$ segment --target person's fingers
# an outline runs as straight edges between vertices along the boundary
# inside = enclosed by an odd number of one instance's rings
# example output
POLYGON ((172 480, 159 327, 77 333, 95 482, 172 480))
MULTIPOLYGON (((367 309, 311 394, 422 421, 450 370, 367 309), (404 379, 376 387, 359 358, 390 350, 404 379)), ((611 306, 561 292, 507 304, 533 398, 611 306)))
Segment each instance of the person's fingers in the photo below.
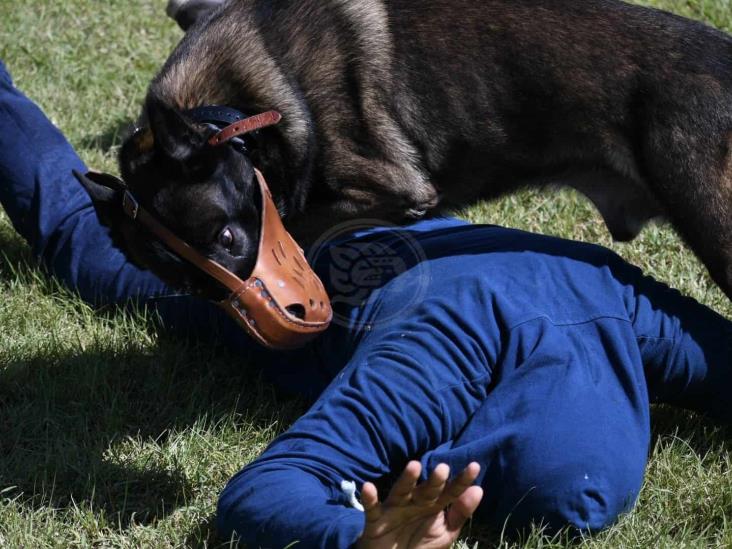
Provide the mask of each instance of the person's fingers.
POLYGON ((447 513, 447 524, 448 530, 457 536, 465 523, 473 514, 482 500, 483 494, 483 489, 479 486, 470 486, 453 502, 447 513))
POLYGON ((437 504, 444 506, 448 505, 457 498, 468 488, 474 483, 480 473, 481 467, 477 462, 471 462, 458 476, 448 483, 437 504))
POLYGON ((413 490, 412 496, 412 500, 416 505, 429 506, 434 505, 443 493, 449 477, 450 469, 448 465, 442 463, 437 465, 430 475, 428 479, 413 490))
POLYGON ((393 486, 387 498, 384 503, 390 506, 398 506, 403 505, 411 501, 413 491, 421 473, 421 463, 418 461, 410 461, 405 468, 393 486))
POLYGON ((380 519, 383 511, 379 502, 377 488, 372 482, 367 482, 362 486, 361 493, 361 501, 364 508, 367 523, 376 521, 380 519))

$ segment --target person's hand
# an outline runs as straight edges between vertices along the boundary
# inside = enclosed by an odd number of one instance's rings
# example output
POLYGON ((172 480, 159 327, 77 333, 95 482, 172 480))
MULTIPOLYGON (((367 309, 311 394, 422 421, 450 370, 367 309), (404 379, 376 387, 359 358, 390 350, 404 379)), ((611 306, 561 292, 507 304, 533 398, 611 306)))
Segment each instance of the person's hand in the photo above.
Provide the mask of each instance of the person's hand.
POLYGON ((380 503, 376 486, 368 482, 362 487, 361 498, 366 517, 365 529, 358 541, 358 548, 414 548, 429 549, 448 548, 455 542, 463 525, 472 515, 482 499, 483 491, 481 487, 472 485, 481 470, 479 464, 473 462, 456 478, 448 482, 450 470, 446 464, 438 465, 427 480, 417 487, 417 481, 421 473, 421 463, 413 460, 407 465, 384 502, 380 503))

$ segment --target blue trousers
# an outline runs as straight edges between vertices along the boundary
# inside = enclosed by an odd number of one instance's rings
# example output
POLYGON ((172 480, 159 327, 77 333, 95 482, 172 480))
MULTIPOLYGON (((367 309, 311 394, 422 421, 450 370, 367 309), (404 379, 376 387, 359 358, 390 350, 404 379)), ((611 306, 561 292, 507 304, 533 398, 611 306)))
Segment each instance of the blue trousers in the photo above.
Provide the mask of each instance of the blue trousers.
POLYGON ((141 302, 157 310, 168 328, 199 337, 216 338, 239 350, 252 350, 273 382, 316 400, 310 410, 228 483, 219 499, 218 526, 226 538, 235 532, 251 546, 284 546, 296 540, 304 547, 348 547, 356 541, 365 521, 344 481, 360 484, 397 473, 409 459, 421 459, 426 472, 442 461, 457 471, 473 460, 480 462, 485 496, 478 515, 488 524, 522 526, 533 520, 590 531, 607 526, 632 507, 640 489, 649 448, 649 403, 670 403, 730 421, 732 414, 726 404, 732 385, 732 324, 711 310, 649 278, 611 252, 600 247, 486 225, 470 225, 454 219, 427 220, 403 229, 363 229, 340 235, 312 253, 314 265, 333 297, 338 322, 304 350, 287 353, 262 352, 212 306, 171 290, 152 275, 129 264, 98 223, 88 197, 70 174, 85 167, 72 148, 35 105, 13 87, 9 74, 0 63, 0 201, 18 232, 29 242, 41 265, 92 304, 141 302))

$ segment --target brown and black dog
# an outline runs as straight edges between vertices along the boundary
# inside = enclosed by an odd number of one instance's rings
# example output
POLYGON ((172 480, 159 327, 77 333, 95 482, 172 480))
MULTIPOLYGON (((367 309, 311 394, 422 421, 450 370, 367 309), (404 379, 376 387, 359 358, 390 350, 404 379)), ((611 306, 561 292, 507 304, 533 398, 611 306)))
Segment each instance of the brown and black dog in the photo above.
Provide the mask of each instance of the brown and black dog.
MULTIPOLYGON (((705 25, 661 11, 610 0, 231 0, 198 18, 150 85, 143 116, 151 131, 126 140, 120 154, 121 175, 143 203, 175 233, 224 266, 245 276, 255 261, 258 225, 252 165, 263 170, 287 224, 302 235, 313 234, 344 218, 365 217, 400 222, 435 210, 500 195, 527 185, 568 184, 586 194, 598 208, 615 239, 631 240, 651 217, 667 217, 709 269, 715 280, 732 299, 732 37, 705 25), (194 122, 185 112, 201 105, 225 105, 251 114, 274 109, 284 115, 281 124, 260 131, 255 149, 244 155, 229 147, 208 146, 211 127, 194 122)), ((103 189, 85 181, 100 216, 132 259, 174 284, 214 295, 217 290, 138 228, 129 223, 103 189)))

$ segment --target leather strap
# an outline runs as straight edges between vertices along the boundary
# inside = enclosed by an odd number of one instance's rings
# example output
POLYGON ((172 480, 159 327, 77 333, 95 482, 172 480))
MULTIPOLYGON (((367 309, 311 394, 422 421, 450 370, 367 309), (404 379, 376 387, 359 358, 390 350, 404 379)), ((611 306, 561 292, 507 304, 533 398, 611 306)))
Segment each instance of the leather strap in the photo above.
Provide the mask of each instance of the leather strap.
POLYGON ((213 146, 220 145, 233 138, 242 135, 279 123, 282 117, 277 111, 272 110, 256 115, 252 116, 240 121, 235 122, 224 128, 209 139, 209 144, 213 146))
POLYGON ((126 215, 147 229, 174 252, 211 276, 228 289, 232 291, 241 291, 246 285, 244 281, 217 263, 205 257, 184 241, 177 237, 143 208, 139 204, 132 194, 128 190, 124 190, 122 198, 122 208, 126 215))

